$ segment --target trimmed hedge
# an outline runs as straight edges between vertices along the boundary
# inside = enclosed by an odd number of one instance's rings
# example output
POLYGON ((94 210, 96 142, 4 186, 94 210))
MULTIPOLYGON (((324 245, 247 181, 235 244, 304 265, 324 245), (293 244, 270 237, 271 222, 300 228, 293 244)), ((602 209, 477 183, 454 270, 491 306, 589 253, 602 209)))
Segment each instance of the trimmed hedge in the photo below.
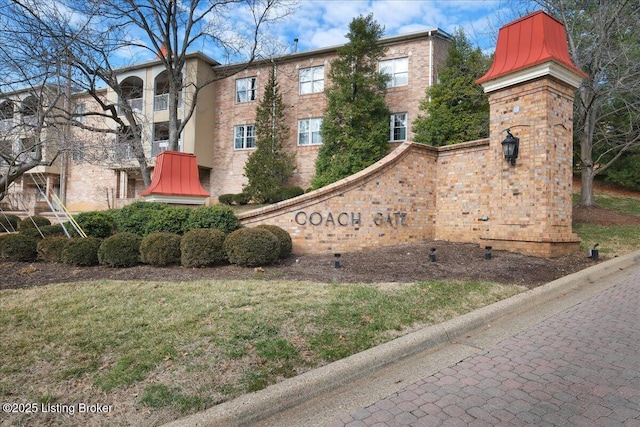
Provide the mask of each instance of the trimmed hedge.
POLYGON ((20 218, 16 215, 10 214, 4 214, 0 216, 0 233, 8 231, 13 232, 18 230, 18 223, 20 222, 20 218))
MULTIPOLYGON (((114 233, 116 226, 115 214, 114 211, 92 211, 90 212, 83 212, 73 216, 76 222, 88 237, 89 236, 100 238, 106 238, 110 236, 114 233)), ((75 231, 68 229, 69 233, 75 233, 75 231)))
POLYGON ((181 260, 181 238, 178 234, 159 232, 157 233, 152 233, 143 238, 140 247, 141 262, 154 266, 165 266, 175 264, 180 264, 181 260))
POLYGON ((191 230, 183 236, 180 244, 181 254, 181 264, 185 267, 202 267, 211 266, 222 263, 226 260, 225 253, 223 247, 226 235, 223 231, 213 228, 209 229, 197 229, 191 230))
POLYGON ((36 228, 37 224, 38 228, 51 225, 51 221, 47 218, 37 215, 33 215, 33 216, 25 218, 19 221, 18 226, 18 230, 23 230, 36 228))
POLYGON ((233 202, 239 205, 246 205, 251 201, 251 197, 250 195, 243 192, 236 194, 233 195, 233 202))
POLYGON ((62 252, 62 262, 69 265, 76 266, 93 266, 98 265, 98 251, 102 241, 101 239, 94 237, 87 237, 85 238, 73 238, 68 240, 62 252))
POLYGON ((9 234, 1 240, 0 247, 0 257, 7 260, 25 262, 32 262, 37 260, 37 249, 38 239, 32 236, 21 233, 17 234, 9 234))
POLYGON ((125 232, 144 236, 147 234, 147 225, 152 219, 155 212, 166 209, 169 205, 163 203, 151 202, 137 201, 118 210, 115 216, 117 232, 121 233, 125 232))
POLYGON ((132 233, 122 232, 109 237, 102 242, 98 251, 98 260, 101 265, 105 265, 111 267, 131 267, 140 263, 140 248, 143 237, 132 233))
POLYGON ((40 230, 46 239, 46 237, 61 236, 66 236, 64 230, 64 229, 61 224, 57 224, 55 225, 44 226, 40 228, 40 230))
POLYGON ((218 197, 218 200, 221 205, 222 204, 226 205, 230 205, 233 203, 234 199, 234 194, 223 194, 218 197))
POLYGON ((241 228, 240 222, 237 218, 232 208, 224 205, 216 205, 212 206, 203 206, 193 209, 191 212, 188 220, 186 229, 190 230, 206 228, 216 228, 227 234, 237 229, 241 228))
POLYGON ((160 232, 179 234, 184 234, 191 212, 191 208, 176 206, 169 206, 161 210, 154 211, 145 229, 145 235, 153 233, 160 232))
POLYGON ((280 247, 279 258, 283 259, 287 257, 291 254, 292 250, 292 240, 288 232, 280 227, 275 225, 262 224, 255 228, 263 228, 269 231, 277 237, 279 241, 280 247))
POLYGON ((291 186, 289 187, 283 187, 281 190, 281 200, 285 200, 299 196, 304 194, 305 192, 304 191, 301 187, 297 186, 291 186))
POLYGON ((278 238, 272 233, 265 228, 245 228, 239 229, 229 234, 224 241, 224 249, 228 260, 233 264, 250 267, 260 266, 273 264, 278 258, 280 251, 280 244, 278 238))
POLYGON ((62 253, 70 239, 65 236, 49 236, 51 237, 46 237, 38 242, 37 249, 38 258, 44 261, 58 263, 62 262, 62 253))

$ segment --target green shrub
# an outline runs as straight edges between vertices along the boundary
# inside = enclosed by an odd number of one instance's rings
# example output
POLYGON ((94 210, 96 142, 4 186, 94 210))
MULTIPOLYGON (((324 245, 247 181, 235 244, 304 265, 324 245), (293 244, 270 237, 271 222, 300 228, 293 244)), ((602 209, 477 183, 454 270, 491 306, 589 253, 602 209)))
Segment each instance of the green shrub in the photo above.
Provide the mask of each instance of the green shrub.
POLYGON ((180 244, 181 254, 181 264, 186 267, 202 267, 215 265, 221 263, 226 259, 223 247, 226 235, 223 231, 213 228, 208 229, 197 229, 191 230, 183 236, 180 244))
POLYGON ((35 261, 37 258, 37 246, 38 240, 32 236, 26 235, 22 233, 17 234, 10 234, 3 238, 0 248, 0 256, 4 259, 12 261, 31 262, 35 261))
POLYGON ((40 228, 40 232, 44 235, 45 239, 46 237, 59 236, 66 236, 63 228, 61 224, 58 224, 54 225, 44 226, 40 228))
POLYGON ((263 228, 269 231, 277 237, 279 242, 280 247, 279 258, 283 259, 287 257, 291 254, 292 250, 292 240, 288 232, 280 227, 275 225, 270 225, 264 224, 256 227, 257 228, 263 228))
POLYGON ((43 238, 42 228, 37 229, 35 228, 27 228, 20 231, 19 234, 31 237, 37 240, 39 240, 43 238))
POLYGON ((152 233, 143 238, 140 247, 141 262, 155 266, 165 266, 175 264, 179 264, 181 260, 181 252, 180 250, 181 238, 178 234, 159 232, 157 233, 152 233))
MULTIPOLYGON (((110 236, 114 233, 116 226, 115 214, 114 211, 93 211, 89 212, 84 212, 74 216, 74 218, 79 227, 84 231, 87 236, 102 238, 106 238, 110 236)), ((72 232, 69 228, 70 233, 72 232)))
POLYGON ((38 227, 38 228, 46 226, 51 225, 51 221, 47 218, 37 215, 25 218, 19 221, 18 226, 18 230, 23 230, 30 229, 38 227))
POLYGON ((85 238, 73 238, 68 240, 62 252, 62 262, 69 265, 76 266, 93 266, 98 265, 98 251, 102 241, 101 239, 94 237, 87 237, 85 238))
MULTIPOLYGON (((10 236, 14 235, 15 234, 10 234, 6 233, 4 234, 0 234, 0 255, 2 252, 2 247, 4 240, 5 240, 10 236)), ((0 257, 1 259, 1 255, 0 257)))
POLYGON ((151 221, 155 212, 161 210, 165 209, 169 206, 163 203, 151 202, 137 201, 117 211, 115 215, 116 225, 117 231, 121 233, 124 232, 136 234, 140 236, 146 235, 147 224, 151 221))
POLYGON ((44 261, 58 263, 62 262, 62 253, 70 239, 65 236, 49 236, 51 237, 46 237, 38 242, 37 249, 38 258, 44 261))
POLYGON ((183 234, 190 216, 191 208, 175 206, 169 206, 161 210, 154 211, 150 220, 147 225, 145 232, 147 234, 158 232, 162 232, 178 234, 183 234))
POLYGON ((10 214, 2 214, 0 217, 0 233, 7 231, 13 232, 18 230, 18 223, 20 222, 20 218, 16 215, 10 214))
POLYGON ((251 196, 250 195, 243 192, 236 194, 233 195, 233 202, 234 202, 239 205, 244 205, 248 204, 251 200, 251 196))
POLYGON ((215 205, 213 206, 203 206, 196 208, 191 211, 187 225, 187 230, 190 230, 204 228, 216 228, 227 234, 241 227, 241 225, 234 212, 230 207, 223 205, 215 205))
POLYGON ((288 187, 283 187, 281 190, 281 200, 285 200, 299 196, 304 194, 304 190, 301 187, 297 186, 292 186, 288 187))
POLYGON ((249 267, 273 264, 277 259, 280 252, 279 241, 275 235, 266 229, 257 228, 245 228, 239 229, 229 234, 226 238, 224 244, 224 248, 227 258, 231 263, 249 267))
POLYGON ((98 260, 100 264, 112 267, 131 267, 140 263, 140 248, 142 240, 141 236, 132 233, 122 232, 109 237, 102 242, 98 251, 98 260))
POLYGON ((234 194, 223 194, 218 197, 219 203, 226 205, 230 205, 233 203, 234 199, 234 194))

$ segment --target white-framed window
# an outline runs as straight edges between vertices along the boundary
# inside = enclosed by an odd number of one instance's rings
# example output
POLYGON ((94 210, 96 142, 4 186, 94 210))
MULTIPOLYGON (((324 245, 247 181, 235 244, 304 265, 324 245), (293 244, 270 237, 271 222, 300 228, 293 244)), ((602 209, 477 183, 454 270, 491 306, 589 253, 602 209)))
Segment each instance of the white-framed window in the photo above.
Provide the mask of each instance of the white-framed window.
POLYGON ((407 136, 407 113, 397 113, 390 116, 390 141, 394 142, 397 141, 405 141, 407 136))
POLYGON ((80 161, 84 160, 85 148, 85 143, 82 141, 74 140, 71 144, 71 156, 72 160, 76 161, 80 161))
POLYGON ((77 122, 81 123, 85 123, 85 118, 86 118, 85 114, 87 113, 86 103, 79 103, 74 105, 73 117, 74 117, 77 122))
POLYGON ((314 93, 320 93, 324 91, 324 65, 314 67, 299 69, 299 95, 314 93))
POLYGON ((246 78, 236 79, 236 102, 239 103, 254 101, 257 99, 257 77, 250 77, 246 78))
POLYGON ((310 118, 308 119, 303 119, 298 121, 298 145, 318 145, 322 144, 321 130, 322 124, 322 118, 310 118))
POLYGON ((379 71, 381 74, 385 74, 389 76, 389 80, 387 82, 387 87, 404 86, 408 84, 408 57, 404 57, 388 60, 380 61, 379 66, 379 71))
POLYGON ((248 125, 239 125, 234 127, 234 149, 246 149, 255 148, 255 126, 252 124, 248 125))

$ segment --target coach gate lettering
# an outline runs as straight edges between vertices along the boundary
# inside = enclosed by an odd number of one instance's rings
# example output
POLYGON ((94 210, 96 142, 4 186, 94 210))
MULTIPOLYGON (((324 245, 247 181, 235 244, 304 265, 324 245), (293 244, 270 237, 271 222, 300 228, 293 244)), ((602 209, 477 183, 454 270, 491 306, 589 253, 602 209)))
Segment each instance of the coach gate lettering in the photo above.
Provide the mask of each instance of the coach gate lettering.
MULTIPOLYGON (((319 226, 323 225, 328 226, 338 226, 342 227, 353 226, 358 227, 362 224, 361 220, 362 216, 360 212, 341 212, 335 215, 331 212, 323 213, 318 211, 314 211, 310 213, 303 211, 298 211, 295 215, 294 219, 297 224, 302 226, 306 225, 319 226)), ((372 218, 373 223, 377 226, 389 225, 394 226, 403 226, 407 225, 406 220, 407 216, 406 212, 395 212, 386 214, 381 212, 376 212, 372 218)))

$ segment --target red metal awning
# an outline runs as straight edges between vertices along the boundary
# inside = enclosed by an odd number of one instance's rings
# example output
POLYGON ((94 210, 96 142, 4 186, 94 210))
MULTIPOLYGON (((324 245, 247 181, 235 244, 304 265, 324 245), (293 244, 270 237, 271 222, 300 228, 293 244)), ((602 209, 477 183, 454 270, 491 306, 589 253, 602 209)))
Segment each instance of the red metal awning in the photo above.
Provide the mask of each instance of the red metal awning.
POLYGON ((574 65, 569 53, 564 24, 541 10, 527 15, 502 27, 499 31, 497 45, 492 66, 486 74, 475 82, 482 83, 524 69, 551 61, 557 62, 583 77, 588 76, 574 65))
POLYGON ((207 198, 210 194, 204 190, 200 182, 196 156, 193 154, 174 151, 163 151, 158 155, 151 183, 149 187, 140 194, 145 197, 156 196, 166 196, 172 198, 207 198))

